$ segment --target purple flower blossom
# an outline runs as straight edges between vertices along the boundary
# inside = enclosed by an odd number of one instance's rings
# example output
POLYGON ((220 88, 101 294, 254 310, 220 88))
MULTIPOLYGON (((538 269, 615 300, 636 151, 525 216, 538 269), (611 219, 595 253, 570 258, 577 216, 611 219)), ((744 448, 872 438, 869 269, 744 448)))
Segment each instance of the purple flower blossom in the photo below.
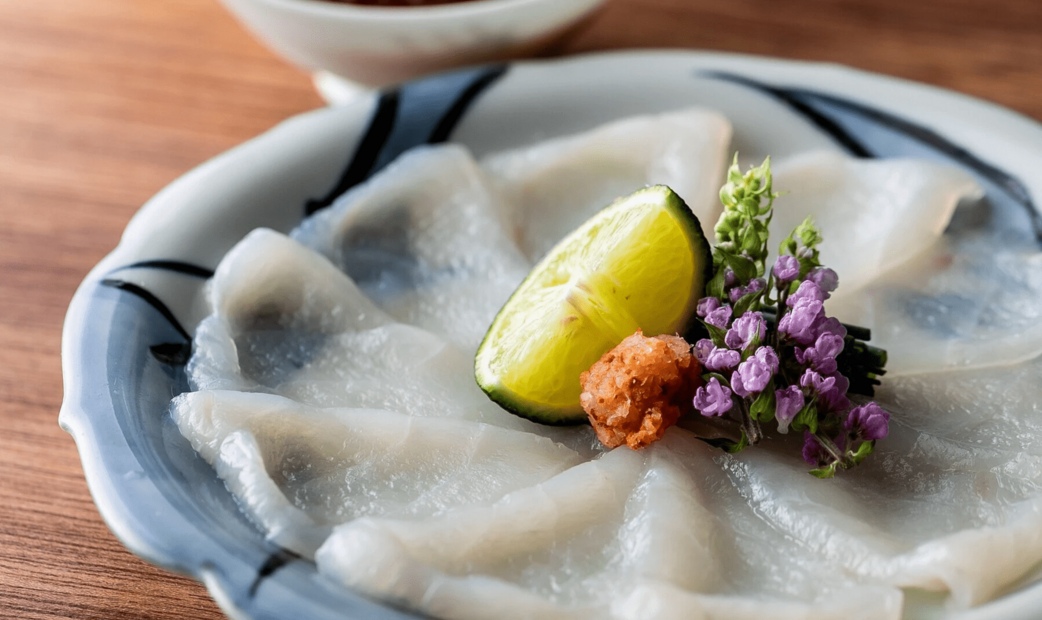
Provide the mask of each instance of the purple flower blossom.
POLYGON ((816 340, 823 318, 823 301, 809 298, 801 298, 797 303, 793 304, 790 310, 784 314, 779 322, 778 327, 779 332, 786 333, 799 343, 805 345, 810 345, 816 340))
POLYGON ((755 357, 765 364, 770 370, 772 374, 777 372, 779 367, 779 359, 774 349, 769 346, 760 346, 755 353, 755 357))
POLYGON ((835 411, 839 412, 846 411, 850 406, 850 402, 846 395, 849 388, 849 380, 841 374, 835 374, 827 377, 811 369, 807 369, 800 379, 800 386, 804 388, 804 393, 808 396, 817 395, 819 407, 823 412, 835 411))
POLYGON ((823 312, 818 318, 814 327, 814 331, 816 331, 819 338, 822 333, 829 333, 837 336, 842 339, 847 335, 847 330, 837 318, 831 317, 826 317, 823 312))
POLYGON ((800 364, 810 365, 815 370, 824 375, 831 375, 837 371, 836 356, 844 349, 844 338, 829 332, 825 332, 818 335, 814 345, 805 349, 795 348, 795 357, 800 364))
POLYGON ((804 395, 797 386, 793 385, 781 390, 776 390, 776 410, 775 414, 778 422, 778 431, 783 434, 787 433, 790 424, 797 414, 803 407, 805 403, 804 395))
POLYGON ((888 425, 890 414, 873 401, 865 405, 856 407, 851 410, 844 424, 845 428, 864 440, 872 440, 884 438, 888 433, 888 425))
POLYGON ((741 360, 741 354, 737 351, 721 348, 714 348, 709 353, 704 363, 704 367, 709 371, 718 372, 731 369, 738 365, 741 360))
POLYGON ((817 283, 811 281, 805 280, 800 285, 796 291, 790 295, 786 303, 791 307, 796 306, 801 300, 808 299, 823 302, 826 297, 824 293, 817 283))
POLYGON ((718 298, 712 297, 704 297, 699 300, 696 307, 696 313, 700 318, 704 318, 711 312, 717 309, 722 305, 718 298))
POLYGON ((777 258, 772 270, 774 276, 779 285, 784 285, 789 283, 796 279, 799 275, 800 267, 798 259, 793 256, 784 255, 777 258))
POLYGON ((742 397, 746 397, 764 391, 774 374, 767 365, 757 357, 751 357, 739 365, 736 371, 732 374, 731 383, 734 393, 742 397))
POLYGON ((703 387, 697 388, 693 401, 694 406, 703 416, 721 416, 730 410, 733 404, 731 398, 731 390, 720 384, 718 380, 714 377, 703 387))
POLYGON ((799 343, 806 346, 813 345, 821 334, 830 333, 842 339, 848 332, 837 319, 825 316, 823 301, 828 295, 814 282, 808 280, 801 283, 796 292, 789 296, 786 302, 790 309, 781 318, 778 325, 779 332, 787 334, 799 343))
MULTIPOLYGON (((822 373, 829 374, 835 373, 838 369, 838 365, 834 357, 821 356, 820 358, 815 358, 811 357, 807 363, 811 365, 817 370, 822 373)), ((808 351, 813 351, 813 349, 809 347, 808 351)))
POLYGON ((804 445, 802 451, 803 459, 812 466, 817 467, 823 467, 829 465, 833 460, 832 456, 828 452, 809 431, 804 431, 804 445))
POLYGON ((735 286, 738 282, 736 274, 730 268, 726 268, 725 273, 725 288, 730 288, 735 286))
POLYGON ((732 326, 725 335, 725 344, 729 347, 736 350, 744 350, 753 345, 754 341, 762 341, 766 333, 766 324, 761 313, 750 311, 744 314, 733 322, 732 326))
POLYGON ((761 278, 755 278, 747 286, 743 287, 740 286, 732 288, 729 292, 729 298, 732 303, 736 303, 744 296, 762 291, 766 286, 766 282, 761 278))
POLYGON ((831 292, 835 291, 838 286, 838 276, 834 270, 824 267, 817 267, 807 274, 807 280, 815 283, 824 294, 826 300, 829 298, 831 292))
POLYGON ((694 345, 694 353, 699 362, 705 365, 708 359, 709 355, 715 347, 714 343, 709 339, 701 339, 694 345))
POLYGON ((832 411, 839 412, 845 412, 850 408, 851 404, 846 395, 849 389, 850 383, 848 379, 842 374, 837 373, 831 376, 836 380, 832 389, 819 394, 819 408, 826 412, 832 411))
POLYGON ((726 329, 732 314, 732 308, 728 305, 722 305, 722 306, 708 313, 704 319, 707 324, 712 325, 721 329, 726 329))
POLYGON ((821 394, 834 389, 836 382, 836 378, 831 376, 825 378, 819 373, 811 369, 807 369, 801 377, 799 381, 801 386, 809 396, 816 394, 821 394))

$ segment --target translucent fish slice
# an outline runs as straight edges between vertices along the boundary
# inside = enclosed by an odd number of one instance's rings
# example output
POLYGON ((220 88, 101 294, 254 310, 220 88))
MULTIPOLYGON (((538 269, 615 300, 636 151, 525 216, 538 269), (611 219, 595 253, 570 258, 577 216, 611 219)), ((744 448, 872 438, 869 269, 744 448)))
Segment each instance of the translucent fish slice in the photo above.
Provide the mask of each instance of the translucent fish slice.
MULTIPOLYGON (((543 483, 510 494, 489 505, 471 505, 428 520, 361 519, 337 528, 315 556, 320 572, 341 583, 366 593, 389 596, 425 613, 437 613, 448 618, 488 617, 489 611, 509 609, 504 618, 534 617, 556 607, 552 588, 523 587, 526 576, 543 584, 556 565, 558 579, 577 580, 600 571, 608 560, 602 551, 617 529, 623 513, 625 500, 643 469, 643 459, 628 449, 607 453, 602 459, 578 465, 543 483), (491 580, 510 606, 495 602, 481 593, 491 580)), ((589 606, 577 600, 559 601, 564 608, 589 606)))
POLYGON ((333 526, 369 515, 411 517, 436 515, 457 506, 490 502, 513 490, 537 484, 580 462, 580 457, 570 449, 538 436, 467 421, 412 417, 381 410, 309 408, 278 396, 229 392, 195 392, 176 397, 171 410, 174 421, 196 451, 217 470, 251 518, 286 546, 310 556, 333 526), (521 463, 512 458, 519 452, 527 456, 521 463))
POLYGON ((826 239, 820 246, 822 263, 838 272, 841 285, 836 295, 849 295, 879 275, 924 251, 942 234, 960 200, 981 198, 983 192, 969 174, 956 168, 919 160, 862 160, 831 152, 810 152, 787 160, 774 162, 774 188, 781 190, 770 227, 771 252, 777 252, 778 244, 810 214, 826 239))
POLYGON ((1042 355, 1042 256, 1034 244, 1010 243, 1003 239, 969 234, 942 240, 915 259, 878 277, 860 294, 830 300, 831 308, 840 318, 873 329, 873 344, 888 350, 890 375, 1010 365, 1042 355))
POLYGON ((687 620, 693 618, 704 620, 759 620, 766 617, 775 620, 826 620, 837 618, 848 620, 899 620, 902 616, 902 593, 895 588, 864 586, 850 588, 837 595, 828 596, 812 602, 802 602, 764 598, 696 594, 657 582, 643 582, 637 584, 627 595, 611 607, 612 620, 687 620))
POLYGON ((501 202, 488 189, 485 176, 465 149, 458 144, 414 149, 341 198, 333 206, 306 220, 291 236, 322 253, 347 274, 383 309, 397 320, 432 331, 468 353, 474 352, 489 322, 527 272, 530 264, 516 250, 501 202))
POLYGON ((484 158, 481 163, 494 179, 509 208, 519 244, 526 257, 533 262, 539 259, 558 241, 615 199, 650 185, 667 185, 680 195, 699 219, 706 224, 708 236, 721 210, 717 194, 729 156, 727 150, 731 135, 731 124, 718 112, 697 108, 650 116, 632 117, 607 124, 585 133, 545 141, 533 146, 503 152, 484 158))
POLYGON ((191 384, 197 389, 226 389, 274 393, 318 407, 344 406, 383 409, 414 415, 459 418, 488 422, 506 427, 532 429, 533 424, 506 413, 486 398, 471 378, 473 360, 437 336, 419 328, 397 323, 374 305, 355 283, 326 259, 285 236, 272 231, 258 230, 245 237, 222 261, 209 291, 215 312, 198 327, 193 357, 188 367, 191 384))

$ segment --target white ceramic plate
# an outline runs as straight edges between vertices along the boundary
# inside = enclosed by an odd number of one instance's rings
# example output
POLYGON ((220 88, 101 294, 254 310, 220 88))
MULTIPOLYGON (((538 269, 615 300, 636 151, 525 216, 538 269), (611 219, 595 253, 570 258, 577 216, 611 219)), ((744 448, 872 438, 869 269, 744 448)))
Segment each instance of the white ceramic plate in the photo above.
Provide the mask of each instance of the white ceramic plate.
MULTIPOLYGON (((1042 126, 999 107, 946 91, 835 66, 716 54, 658 52, 610 54, 467 70, 412 82, 344 106, 303 114, 189 172, 146 204, 129 224, 119 246, 92 271, 77 291, 67 315, 63 337, 65 398, 59 422, 77 441, 90 489, 104 519, 128 549, 153 563, 203 580, 222 609, 235 618, 404 618, 412 616, 357 596, 319 578, 314 565, 273 546, 243 517, 212 469, 193 453, 167 416, 169 398, 188 389, 184 369, 194 329, 207 312, 203 297, 204 283, 228 249, 259 225, 288 232, 311 210, 318 209, 414 145, 449 140, 466 144, 476 155, 587 129, 617 117, 700 105, 721 109, 735 124, 734 148, 750 161, 816 147, 837 149, 862 157, 918 156, 953 163, 970 171, 986 189, 997 224, 1039 237, 1042 221, 1034 206, 1042 191, 1042 126)), ((1025 586, 1017 592, 960 616, 964 619, 1034 618, 1042 605, 1042 586, 1025 586)))

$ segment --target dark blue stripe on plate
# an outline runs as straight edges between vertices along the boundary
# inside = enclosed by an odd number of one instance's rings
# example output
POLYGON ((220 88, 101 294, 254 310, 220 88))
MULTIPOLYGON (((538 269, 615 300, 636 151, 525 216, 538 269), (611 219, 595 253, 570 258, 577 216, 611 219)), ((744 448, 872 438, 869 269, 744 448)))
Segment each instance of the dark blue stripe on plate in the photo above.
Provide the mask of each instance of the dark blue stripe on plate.
POLYGON ((448 140, 451 134, 469 107, 485 89, 505 74, 507 70, 507 65, 490 69, 479 76, 464 90, 453 104, 444 114, 429 136, 427 142, 432 144, 442 143, 448 140))
POLYGON ((396 89, 383 92, 379 95, 375 111, 365 134, 359 143, 350 162, 333 189, 322 198, 308 200, 305 206, 305 214, 309 215, 330 205, 338 197, 367 178, 372 172, 378 156, 384 147, 393 129, 399 106, 400 93, 396 89))
POLYGON ((263 565, 258 569, 257 574, 250 586, 248 593, 251 598, 255 596, 259 587, 264 580, 274 574, 280 569, 293 561, 299 560, 303 557, 292 551, 282 548, 280 548, 269 556, 263 565))
POLYGON ((189 263, 181 261, 169 260, 150 260, 135 263, 114 269, 110 274, 129 269, 156 269, 175 272, 200 278, 209 279, 214 275, 214 270, 189 263))
POLYGON ((771 95, 785 103, 806 118, 812 123, 835 140, 848 151, 851 155, 862 158, 871 158, 876 156, 869 149, 850 133, 828 116, 822 113, 798 95, 807 92, 793 89, 788 89, 772 86, 740 75, 718 72, 707 72, 700 75, 743 85, 771 95))
POLYGON ((163 343, 150 346, 149 349, 155 359, 164 364, 172 366, 181 366, 186 365, 190 358, 192 347, 191 342, 185 342, 181 343, 163 343))
POLYGON ((380 170, 408 150, 420 145, 446 142, 466 112, 482 93, 508 71, 507 64, 459 71, 410 82, 397 89, 386 91, 379 96, 377 106, 365 135, 355 150, 350 162, 334 188, 324 198, 306 201, 304 212, 309 215, 332 204, 338 197, 380 170))
POLYGON ((103 279, 100 283, 101 285, 118 289, 134 295, 142 299, 160 313, 170 324, 176 331, 184 337, 186 341, 191 341, 191 336, 181 325, 172 312, 164 303, 148 290, 138 285, 120 280, 114 279, 103 279))
POLYGON ((832 138, 854 156, 875 158, 918 157, 954 163, 973 174, 984 187, 991 201, 1001 207, 1003 203, 1015 205, 1030 228, 1036 240, 1042 240, 1042 216, 1023 183, 1010 174, 996 167, 932 130, 890 113, 850 100, 810 90, 769 85, 746 77, 728 73, 708 72, 697 75, 739 84, 773 96, 800 114, 832 138))

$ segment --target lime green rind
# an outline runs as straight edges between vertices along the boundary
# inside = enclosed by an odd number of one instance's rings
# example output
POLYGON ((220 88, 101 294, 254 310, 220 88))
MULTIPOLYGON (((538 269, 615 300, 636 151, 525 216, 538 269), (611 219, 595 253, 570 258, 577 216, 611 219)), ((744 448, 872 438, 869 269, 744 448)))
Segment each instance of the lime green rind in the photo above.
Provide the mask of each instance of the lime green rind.
POLYGON ((489 388, 482 384, 479 379, 479 384, 490 399, 512 414, 544 425, 557 426, 573 426, 589 423, 588 416, 578 403, 574 409, 562 410, 561 408, 518 398, 511 392, 502 388, 489 388))
MULTIPOLYGON (((493 331, 490 327, 478 350, 475 360, 475 378, 477 383, 490 399, 512 414, 544 425, 561 426, 572 426, 588 423, 587 415, 577 402, 574 409, 566 409, 518 397, 516 393, 503 387, 488 367, 488 363, 485 359, 491 352, 485 345, 493 331)), ((504 308, 510 305, 508 301, 504 308)), ((496 324, 494 319, 492 326, 496 324)))
POLYGON ((672 210, 678 214, 678 219, 683 223, 688 232, 691 246, 700 256, 702 263, 701 283, 692 287, 691 295, 688 305, 688 319, 676 328, 675 332, 683 336, 688 334, 701 325, 695 312, 699 300, 705 296, 705 287, 713 275, 712 247, 705 235, 704 230, 698 218, 688 206, 685 201, 668 187, 659 185, 648 189, 663 188, 668 191, 667 204, 672 210))

